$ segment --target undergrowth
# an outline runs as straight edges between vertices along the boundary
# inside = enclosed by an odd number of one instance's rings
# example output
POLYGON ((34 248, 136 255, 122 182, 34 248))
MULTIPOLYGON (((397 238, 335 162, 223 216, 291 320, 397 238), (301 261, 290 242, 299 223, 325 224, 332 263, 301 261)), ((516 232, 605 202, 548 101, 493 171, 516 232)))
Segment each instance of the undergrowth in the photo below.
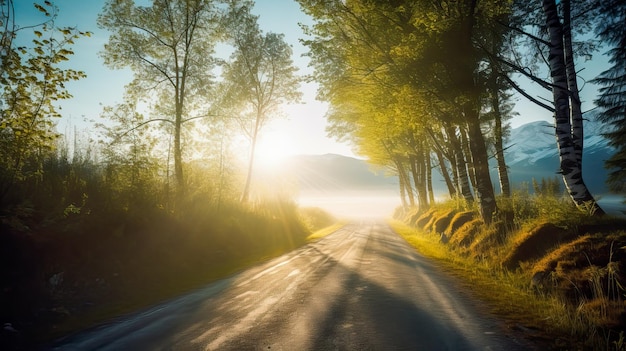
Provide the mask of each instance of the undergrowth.
POLYGON ((547 342, 552 349, 590 349, 626 350, 623 331, 626 326, 626 291, 625 287, 626 237, 626 219, 607 216, 601 217, 595 216, 586 208, 576 208, 566 198, 544 195, 533 195, 518 191, 508 199, 498 199, 499 212, 491 225, 485 225, 481 220, 474 205, 458 199, 435 205, 426 211, 412 210, 391 223, 395 230, 424 255, 437 260, 448 270, 465 282, 471 292, 488 301, 493 311, 512 323, 512 327, 521 330, 531 338, 539 342, 547 342))

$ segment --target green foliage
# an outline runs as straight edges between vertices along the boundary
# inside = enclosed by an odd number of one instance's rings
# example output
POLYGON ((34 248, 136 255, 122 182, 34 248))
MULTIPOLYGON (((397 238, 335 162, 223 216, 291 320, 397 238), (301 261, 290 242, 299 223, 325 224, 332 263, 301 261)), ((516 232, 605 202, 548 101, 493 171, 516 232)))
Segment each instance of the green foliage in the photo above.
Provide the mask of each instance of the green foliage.
POLYGON ((609 172, 607 183, 612 191, 622 194, 626 194, 626 90, 626 29, 617 23, 626 22, 626 4, 622 1, 602 1, 600 7, 600 17, 596 31, 600 38, 612 46, 608 53, 611 67, 600 74, 593 82, 601 85, 599 97, 594 101, 601 111, 597 118, 606 125, 605 136, 609 139, 609 144, 616 149, 614 154, 604 162, 609 172))
POLYGON ((214 1, 205 0, 179 1, 154 0, 149 7, 137 5, 131 0, 110 0, 105 5, 98 19, 99 26, 112 32, 102 54, 106 65, 112 68, 130 68, 135 74, 133 82, 126 89, 131 101, 146 101, 150 107, 151 113, 157 116, 144 123, 161 121, 166 135, 172 135, 173 143, 167 147, 173 150, 174 175, 177 195, 184 196, 186 186, 183 171, 184 125, 191 120, 208 117, 205 113, 210 107, 214 79, 213 74, 217 61, 214 55, 214 49, 222 33, 222 26, 221 14, 214 1))
POLYGON ((41 177, 41 164, 45 156, 55 145, 55 140, 58 136, 54 129, 53 119, 61 116, 58 110, 57 101, 72 98, 64 84, 86 77, 83 72, 63 67, 73 53, 71 46, 79 37, 90 36, 90 32, 82 32, 72 28, 58 28, 54 26, 57 9, 51 2, 46 1, 42 4, 35 3, 35 8, 47 17, 46 21, 37 25, 26 27, 21 27, 13 21, 13 1, 8 0, 1 3, 3 32, 0 47, 0 142, 0 198, 5 196, 7 190, 17 181, 30 177, 41 177), (29 45, 26 35, 28 30, 33 30, 29 45))
POLYGON ((301 94, 299 90, 300 79, 296 74, 297 69, 293 63, 291 46, 284 41, 284 34, 268 33, 264 34, 260 29, 257 22, 258 17, 251 14, 252 2, 246 1, 241 4, 235 2, 231 3, 227 20, 228 28, 227 40, 234 48, 229 61, 223 64, 223 74, 221 107, 226 114, 234 116, 239 124, 244 135, 250 139, 250 156, 248 162, 247 176, 242 196, 242 201, 248 201, 251 187, 255 153, 257 141, 263 128, 271 117, 279 113, 282 105, 299 101, 301 94))
MULTIPOLYGON (((416 192, 420 207, 429 206, 427 181, 431 168, 427 162, 435 148, 455 167, 465 164, 465 160, 454 161, 461 156, 474 161, 477 192, 482 195, 478 200, 487 217, 495 211, 492 185, 486 168, 487 158, 483 133, 480 129, 480 112, 490 112, 481 106, 486 87, 483 67, 487 67, 484 45, 499 39, 492 34, 502 25, 496 23, 508 14, 510 4, 506 2, 469 2, 443 1, 440 6, 427 1, 401 1, 393 4, 368 1, 320 1, 299 0, 303 10, 315 19, 316 23, 304 30, 312 38, 303 42, 309 47, 316 82, 320 83, 317 97, 330 103, 331 108, 328 114, 330 135, 354 141, 362 155, 366 155, 377 164, 388 167, 401 176, 402 194, 409 194, 409 202, 413 203, 412 191, 416 192), (442 130, 447 129, 471 134, 469 141, 471 153, 463 154, 460 147, 443 138, 442 130)), ((508 114, 507 105, 503 104, 503 112, 508 114)), ((492 67, 492 76, 497 76, 492 67)))
MULTIPOLYGON (((164 182, 162 175, 147 169, 135 170, 141 159, 131 152, 101 151, 107 158, 101 163, 85 145, 70 152, 66 143, 60 143, 57 153, 49 153, 43 163, 41 178, 20 180, 8 193, 6 205, 0 213, 0 318, 17 324, 34 326, 21 329, 28 340, 41 341, 41 331, 50 332, 49 326, 56 325, 53 336, 103 320, 157 302, 227 275, 264 259, 278 255, 304 244, 310 232, 295 203, 283 199, 263 199, 243 205, 232 193, 227 193, 219 200, 213 192, 214 184, 205 177, 206 185, 201 184, 199 177, 194 187, 174 211, 163 206, 164 182), (52 286, 49 278, 60 275, 64 277, 52 286), (54 312, 62 309, 72 312, 60 314, 54 312)), ((318 213, 309 217, 322 224, 324 215, 318 213)), ((190 174, 205 172, 189 165, 190 174)))

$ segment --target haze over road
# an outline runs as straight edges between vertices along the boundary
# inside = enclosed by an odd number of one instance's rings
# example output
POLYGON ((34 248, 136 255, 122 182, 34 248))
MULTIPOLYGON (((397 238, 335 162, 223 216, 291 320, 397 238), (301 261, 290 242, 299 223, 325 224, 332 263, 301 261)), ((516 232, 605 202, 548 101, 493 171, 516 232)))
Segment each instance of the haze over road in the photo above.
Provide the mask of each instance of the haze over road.
POLYGON ((184 296, 96 329, 78 334, 59 343, 54 348, 60 350, 375 350, 505 350, 528 349, 525 345, 503 334, 498 321, 479 312, 471 300, 459 292, 459 287, 419 254, 385 224, 369 222, 350 224, 321 240, 184 296))

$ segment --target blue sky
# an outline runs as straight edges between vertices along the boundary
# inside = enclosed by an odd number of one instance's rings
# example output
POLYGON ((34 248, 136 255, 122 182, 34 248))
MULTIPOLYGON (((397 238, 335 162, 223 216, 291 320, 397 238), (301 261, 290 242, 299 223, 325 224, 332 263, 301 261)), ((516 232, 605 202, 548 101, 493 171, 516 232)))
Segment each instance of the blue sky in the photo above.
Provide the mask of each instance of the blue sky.
MULTIPOLYGON (((108 37, 108 32, 99 29, 96 24, 97 17, 104 4, 104 0, 56 0, 60 15, 55 23, 59 26, 76 26, 80 30, 93 32, 92 37, 80 39, 73 48, 75 53, 70 62, 71 67, 86 72, 87 78, 67 85, 74 98, 62 103, 62 110, 65 117, 59 124, 59 128, 62 133, 68 126, 82 128, 84 119, 98 121, 103 105, 111 105, 121 102, 124 86, 131 78, 131 72, 127 70, 111 70, 105 67, 98 53, 106 42, 108 37)), ((313 154, 336 153, 350 156, 354 156, 349 145, 338 143, 326 137, 324 116, 327 105, 315 100, 316 85, 312 84, 303 84, 303 104, 285 107, 284 111, 286 116, 269 125, 265 133, 265 147, 289 154, 313 154)), ((259 21, 261 28, 266 32, 285 33, 285 39, 293 46, 294 61, 300 68, 300 74, 311 72, 307 66, 308 60, 300 56, 307 51, 297 40, 304 36, 297 23, 311 23, 310 19, 300 11, 299 5, 293 0, 261 0, 256 2, 254 12, 260 16, 259 21)), ((525 101, 525 97, 519 97, 515 109, 520 115, 511 121, 513 127, 536 120, 552 121, 551 113, 525 101)), ((581 71, 581 84, 595 77, 598 73, 607 68, 606 57, 597 52, 592 61, 577 63, 577 69, 581 71)), ((37 23, 36 11, 32 7, 32 1, 24 0, 16 0, 17 20, 22 25, 37 23)), ((581 94, 584 110, 592 109, 596 92, 595 87, 590 84, 586 84, 581 94)), ((535 87, 529 91, 533 95, 550 99, 550 93, 535 87)))

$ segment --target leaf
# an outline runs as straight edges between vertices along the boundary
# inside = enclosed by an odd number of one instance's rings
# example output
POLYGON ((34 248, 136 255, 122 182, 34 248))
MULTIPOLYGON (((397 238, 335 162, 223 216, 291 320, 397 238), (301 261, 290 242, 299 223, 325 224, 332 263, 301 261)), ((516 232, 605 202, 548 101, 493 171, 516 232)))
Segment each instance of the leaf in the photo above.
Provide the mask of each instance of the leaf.
POLYGON ((42 36, 42 32, 35 30, 34 33, 37 37, 41 37, 42 36))

